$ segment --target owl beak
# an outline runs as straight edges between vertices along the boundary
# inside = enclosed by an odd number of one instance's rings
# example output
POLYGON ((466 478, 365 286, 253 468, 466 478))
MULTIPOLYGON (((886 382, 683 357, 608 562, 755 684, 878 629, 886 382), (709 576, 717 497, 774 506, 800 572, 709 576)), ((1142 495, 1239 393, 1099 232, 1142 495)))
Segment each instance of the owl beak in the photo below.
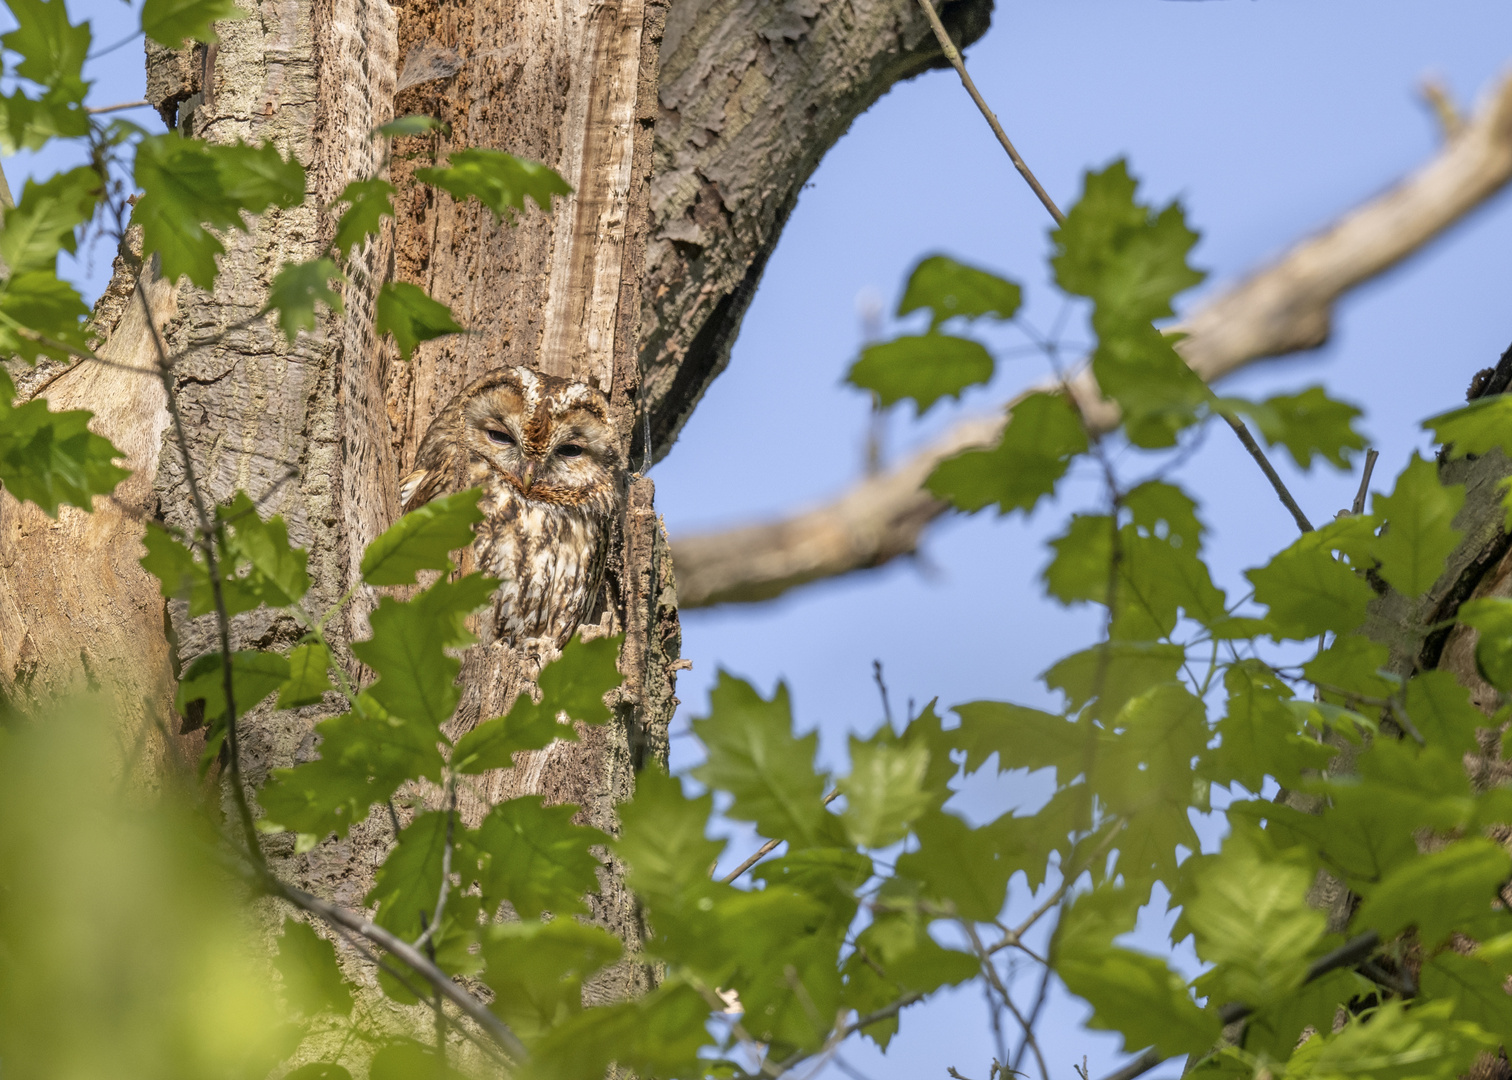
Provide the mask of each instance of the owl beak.
POLYGON ((536 462, 532 459, 527 459, 524 463, 518 475, 522 489, 525 494, 529 494, 534 482, 536 466, 536 462))

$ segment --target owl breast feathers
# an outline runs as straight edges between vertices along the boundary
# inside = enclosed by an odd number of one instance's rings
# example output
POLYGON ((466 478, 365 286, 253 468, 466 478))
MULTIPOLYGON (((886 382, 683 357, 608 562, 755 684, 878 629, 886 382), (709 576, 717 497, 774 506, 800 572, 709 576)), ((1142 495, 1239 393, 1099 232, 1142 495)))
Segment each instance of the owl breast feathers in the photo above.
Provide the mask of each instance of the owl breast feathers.
POLYGON ((477 526, 473 548, 479 568, 502 581, 493 608, 493 640, 534 649, 560 650, 592 609, 601 587, 609 538, 623 503, 626 467, 604 394, 588 385, 513 366, 487 376, 460 392, 435 419, 419 446, 414 469, 400 480, 401 512, 408 512, 438 496, 479 486, 484 492, 479 505, 486 519, 477 526))

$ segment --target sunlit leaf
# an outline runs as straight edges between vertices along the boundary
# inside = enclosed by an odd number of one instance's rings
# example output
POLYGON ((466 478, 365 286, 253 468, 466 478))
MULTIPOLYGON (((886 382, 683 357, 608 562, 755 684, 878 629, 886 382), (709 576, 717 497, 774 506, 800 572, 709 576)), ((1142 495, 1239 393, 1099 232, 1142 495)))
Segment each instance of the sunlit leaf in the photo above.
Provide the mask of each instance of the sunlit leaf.
POLYGON ((1375 553, 1380 562, 1379 573, 1388 583, 1408 597, 1415 597, 1427 591, 1444 571, 1446 561, 1464 534, 1451 524, 1464 502, 1464 485, 1441 485, 1436 465, 1414 453, 1390 497, 1376 494, 1373 501, 1374 514, 1385 523, 1375 546, 1375 553))
POLYGON ((477 505, 482 490, 475 488, 434 499, 406 514, 368 545, 361 562, 362 579, 369 585, 402 585, 415 583, 417 571, 426 570, 449 572, 455 568, 449 553, 473 542, 473 528, 484 516, 477 505))
POLYGON ((925 484, 931 492, 962 510, 975 511, 994 503, 1003 515, 1015 510, 1032 511, 1041 498, 1052 493, 1074 457, 1088 450, 1087 434, 1075 407, 1062 394, 1033 393, 1013 407, 998 445, 990 450, 967 450, 940 463, 925 484))
POLYGON ((301 330, 310 331, 316 327, 316 306, 324 305, 337 315, 343 312, 341 295, 330 282, 343 283, 347 280, 332 260, 321 258, 302 263, 285 262, 274 277, 264 310, 278 312, 278 323, 287 340, 292 342, 301 330))
POLYGON ((941 333, 930 333, 923 335, 903 336, 887 342, 867 346, 847 374, 848 381, 861 388, 875 392, 883 406, 889 406, 905 398, 914 400, 917 413, 922 414, 943 397, 958 397, 968 387, 990 381, 994 368, 991 354, 977 341, 941 333))
POLYGON ((450 154, 448 166, 416 169, 414 175, 416 179, 445 190, 459 201, 474 197, 492 212, 495 220, 513 221, 516 213, 524 210, 526 198, 533 200, 542 211, 550 211, 552 196, 567 196, 573 189, 556 172, 541 163, 492 149, 470 148, 450 154))
POLYGON ((924 258, 911 273, 897 312, 900 317, 922 308, 931 310, 931 332, 950 318, 960 317, 970 320, 985 317, 1001 320, 1013 319, 1021 303, 1021 290, 1017 284, 942 255, 924 258))

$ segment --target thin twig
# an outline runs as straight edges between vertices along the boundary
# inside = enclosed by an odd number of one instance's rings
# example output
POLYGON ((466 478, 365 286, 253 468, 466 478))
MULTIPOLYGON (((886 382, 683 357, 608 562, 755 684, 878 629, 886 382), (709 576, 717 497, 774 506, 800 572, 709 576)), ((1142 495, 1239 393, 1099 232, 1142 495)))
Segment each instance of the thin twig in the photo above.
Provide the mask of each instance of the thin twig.
POLYGON ((454 783, 449 783, 450 806, 449 807, 443 852, 441 881, 437 903, 429 924, 413 944, 417 948, 423 948, 428 946, 442 920, 449 890, 453 849, 453 838, 456 815, 456 789, 454 783))
MULTIPOLYGON (((1372 930, 1358 935, 1311 964, 1303 981, 1305 985, 1337 969, 1357 965, 1364 962, 1380 943, 1380 934, 1372 930)), ((1102 1080, 1132 1080, 1167 1060, 1152 1048, 1122 1068, 1106 1076, 1102 1080)), ((1255 1010, 1247 1003, 1231 1002, 1218 1009, 1219 1018, 1225 1026, 1246 1018, 1255 1010)))
POLYGON ((528 1060, 528 1052, 513 1032, 480 1001, 456 983, 443 971, 412 945, 358 913, 328 902, 285 883, 270 873, 263 873, 262 882, 265 891, 317 916, 334 926, 346 928, 388 951, 426 981, 434 991, 449 1000, 476 1022, 518 1063, 528 1060))
POLYGON ((873 659, 874 679, 879 689, 884 711, 884 718, 890 728, 893 722, 887 686, 884 679, 882 662, 878 659, 873 659))
POLYGON ((1379 454, 1376 449, 1368 449, 1360 484, 1352 504, 1351 513, 1356 516, 1363 514, 1370 482, 1379 454))
POLYGON ((1219 413, 1232 429, 1270 482, 1280 500, 1293 517, 1301 531, 1305 533, 1313 531, 1313 526, 1290 493, 1265 454, 1242 421, 1238 417, 1226 412, 1219 413))
POLYGON ((977 89, 966 68, 960 53, 951 39, 930 0, 918 0, 930 23, 940 47, 1018 171, 1057 223, 1064 224, 1065 217, 1024 161, 977 89))
POLYGON ((1033 1026, 1012 1000, 995 967, 990 954, 985 948, 970 920, 961 919, 960 923, 968 938, 992 989, 996 991, 1005 1006, 1019 1024, 1023 1032, 1025 1042, 1034 1055, 1043 1080, 1049 1080, 1049 1071, 1033 1032, 1033 1026))
POLYGON ((86 113, 93 115, 98 115, 137 108, 150 106, 150 102, 144 99, 124 102, 103 106, 86 107, 86 113))
POLYGON ((194 466, 191 447, 178 404, 171 358, 162 337, 139 273, 135 281, 135 290, 151 333, 159 361, 159 372, 169 413, 183 460, 185 480, 200 527, 217 621, 218 643, 222 658, 222 678, 225 707, 226 744, 228 752, 233 803, 238 813, 250 857, 261 864, 262 856, 250 807, 242 783, 230 637, 230 621, 216 553, 219 528, 214 525, 199 485, 194 466))
MULTIPOLYGON (((774 839, 766 842, 750 857, 721 879, 721 883, 728 884, 732 883, 782 843, 783 839, 774 839)), ((824 797, 823 805, 827 806, 839 796, 840 792, 837 788, 824 797)))

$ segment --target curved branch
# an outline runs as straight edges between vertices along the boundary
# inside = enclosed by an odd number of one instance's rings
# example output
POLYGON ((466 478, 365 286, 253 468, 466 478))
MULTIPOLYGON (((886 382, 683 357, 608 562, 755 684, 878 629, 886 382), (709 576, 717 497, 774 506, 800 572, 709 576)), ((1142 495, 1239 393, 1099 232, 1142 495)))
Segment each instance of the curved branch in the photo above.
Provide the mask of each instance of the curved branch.
MULTIPOLYGON (((1295 245, 1283 257, 1205 303, 1172 330, 1186 334, 1177 351, 1205 381, 1212 382, 1254 361, 1321 345, 1330 334, 1333 306, 1342 295, 1400 263, 1468 215, 1512 181, 1512 75, 1496 86, 1465 126, 1437 155, 1384 193, 1356 207, 1327 228, 1295 245)), ((681 607, 767 600, 801 584, 875 566, 916 551, 924 528, 950 508, 922 489, 922 483, 941 461, 968 448, 993 445, 1004 419, 969 419, 891 470, 866 479, 835 500, 781 520, 674 539, 672 546, 681 607)), ((1089 372, 1084 371, 1069 383, 1091 426, 1103 432, 1117 426, 1117 408, 1102 398, 1089 372)))

